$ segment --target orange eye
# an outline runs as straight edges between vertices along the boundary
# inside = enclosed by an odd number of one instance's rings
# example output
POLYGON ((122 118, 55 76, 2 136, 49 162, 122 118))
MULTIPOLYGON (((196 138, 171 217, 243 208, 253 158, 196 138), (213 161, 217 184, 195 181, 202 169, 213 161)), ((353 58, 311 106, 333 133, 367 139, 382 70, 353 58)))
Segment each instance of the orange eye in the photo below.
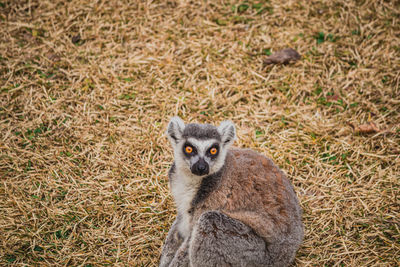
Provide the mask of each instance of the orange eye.
POLYGON ((186 153, 190 154, 191 152, 192 154, 193 148, 190 146, 186 146, 185 149, 186 153))
POLYGON ((214 155, 216 154, 218 150, 215 148, 211 148, 210 151, 211 154, 214 155))

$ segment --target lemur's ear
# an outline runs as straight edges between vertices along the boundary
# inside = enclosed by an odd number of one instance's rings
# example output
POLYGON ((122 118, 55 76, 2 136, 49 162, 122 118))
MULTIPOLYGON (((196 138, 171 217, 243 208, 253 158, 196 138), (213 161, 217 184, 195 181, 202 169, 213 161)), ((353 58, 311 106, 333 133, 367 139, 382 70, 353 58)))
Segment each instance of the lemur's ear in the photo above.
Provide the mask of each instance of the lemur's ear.
POLYGON ((232 144, 236 139, 236 130, 234 125, 232 121, 223 121, 218 127, 217 129, 221 136, 222 142, 224 146, 228 145, 228 146, 232 144))
POLYGON ((182 137, 183 132, 185 127, 185 125, 182 119, 177 116, 176 116, 172 118, 171 119, 168 125, 168 127, 166 133, 168 137, 168 138, 172 144, 177 144, 182 137))

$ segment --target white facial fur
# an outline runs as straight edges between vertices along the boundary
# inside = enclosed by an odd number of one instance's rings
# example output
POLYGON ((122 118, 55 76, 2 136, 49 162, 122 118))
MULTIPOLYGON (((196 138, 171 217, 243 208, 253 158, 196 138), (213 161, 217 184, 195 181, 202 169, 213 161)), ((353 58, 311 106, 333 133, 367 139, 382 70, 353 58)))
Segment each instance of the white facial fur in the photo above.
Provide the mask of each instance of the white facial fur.
POLYGON ((182 170, 188 175, 193 176, 190 169, 201 157, 205 160, 209 166, 210 171, 207 175, 214 173, 220 170, 224 163, 227 150, 220 145, 219 152, 217 158, 213 160, 205 154, 214 143, 219 144, 219 141, 215 139, 200 140, 193 138, 189 138, 178 143, 174 147, 174 151, 175 163, 178 169, 182 170), (183 145, 188 142, 195 147, 197 151, 196 155, 189 158, 185 157, 183 153, 183 145))
POLYGON ((221 142, 214 138, 206 139, 199 139, 194 137, 182 138, 185 128, 185 123, 178 117, 173 117, 170 122, 166 133, 174 150, 174 155, 176 167, 187 175, 192 176, 190 169, 200 158, 204 158, 209 166, 209 174, 215 173, 221 169, 224 164, 227 151, 230 146, 236 139, 236 132, 234 124, 230 121, 224 121, 216 128, 221 137, 221 142), (188 158, 184 155, 182 146, 187 142, 196 147, 197 155, 188 158), (213 160, 209 157, 206 156, 207 150, 215 143, 219 144, 219 150, 217 158, 213 160))
POLYGON ((217 158, 213 160, 205 154, 210 148, 213 144, 218 143, 219 145, 219 141, 215 139, 200 140, 193 138, 189 138, 186 140, 196 147, 198 154, 195 156, 190 158, 190 163, 188 162, 191 166, 196 162, 198 161, 200 157, 204 159, 209 165, 210 170, 209 174, 211 174, 217 172, 223 166, 225 158, 225 155, 223 155, 221 150, 227 150, 219 148, 219 153, 217 158))

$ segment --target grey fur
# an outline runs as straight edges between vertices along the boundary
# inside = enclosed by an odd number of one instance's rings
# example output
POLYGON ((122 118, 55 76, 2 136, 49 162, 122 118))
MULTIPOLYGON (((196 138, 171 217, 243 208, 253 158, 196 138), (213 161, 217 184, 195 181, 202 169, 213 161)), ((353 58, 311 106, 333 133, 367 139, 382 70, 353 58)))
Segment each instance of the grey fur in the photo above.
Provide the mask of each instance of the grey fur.
POLYGON ((179 234, 177 230, 177 226, 179 219, 180 218, 177 218, 172 225, 170 230, 167 236, 164 247, 163 248, 163 252, 161 257, 159 266, 161 267, 165 267, 170 266, 170 264, 175 257, 175 256, 183 241, 182 237, 179 234))
POLYGON ((187 124, 183 132, 182 138, 187 138, 191 138, 190 137, 201 140, 210 139, 216 139, 217 141, 221 141, 221 136, 216 127, 212 125, 206 124, 200 124, 190 123, 192 124, 187 124))
POLYGON ((190 266, 189 251, 189 245, 190 239, 186 239, 176 252, 176 253, 173 259, 169 265, 169 267, 179 267, 190 266))
POLYGON ((260 237, 249 227, 237 220, 233 219, 218 211, 210 211, 202 214, 194 230, 193 236, 190 242, 189 252, 189 256, 192 266, 214 266, 218 265, 231 266, 264 266, 271 263, 270 256, 268 255, 267 246, 264 240, 260 237))
MULTIPOLYGON (((178 207, 178 215, 170 230, 164 245, 159 266, 287 266, 293 261, 295 254, 303 239, 303 226, 301 220, 301 209, 292 186, 282 171, 269 159, 250 150, 242 149, 227 149, 236 137, 236 133, 233 123, 226 121, 217 128, 220 138, 219 167, 207 176, 201 177, 191 175, 181 157, 179 150, 185 138, 196 138, 207 141, 210 137, 209 132, 201 136, 192 129, 212 129, 209 125, 191 127, 190 135, 182 134, 180 142, 175 143, 171 142, 175 151, 175 161, 169 173, 171 189, 178 207)), ((186 130, 187 124, 182 132, 186 130)))

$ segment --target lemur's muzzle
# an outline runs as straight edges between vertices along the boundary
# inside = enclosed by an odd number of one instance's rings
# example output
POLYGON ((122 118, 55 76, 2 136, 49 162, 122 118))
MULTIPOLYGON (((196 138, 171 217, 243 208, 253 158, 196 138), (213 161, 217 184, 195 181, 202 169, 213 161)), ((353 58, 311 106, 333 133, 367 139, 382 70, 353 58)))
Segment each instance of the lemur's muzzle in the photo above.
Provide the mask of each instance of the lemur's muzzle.
POLYGON ((192 165, 191 170, 193 174, 200 176, 205 175, 209 173, 209 166, 207 162, 202 158, 200 158, 196 163, 192 165))

